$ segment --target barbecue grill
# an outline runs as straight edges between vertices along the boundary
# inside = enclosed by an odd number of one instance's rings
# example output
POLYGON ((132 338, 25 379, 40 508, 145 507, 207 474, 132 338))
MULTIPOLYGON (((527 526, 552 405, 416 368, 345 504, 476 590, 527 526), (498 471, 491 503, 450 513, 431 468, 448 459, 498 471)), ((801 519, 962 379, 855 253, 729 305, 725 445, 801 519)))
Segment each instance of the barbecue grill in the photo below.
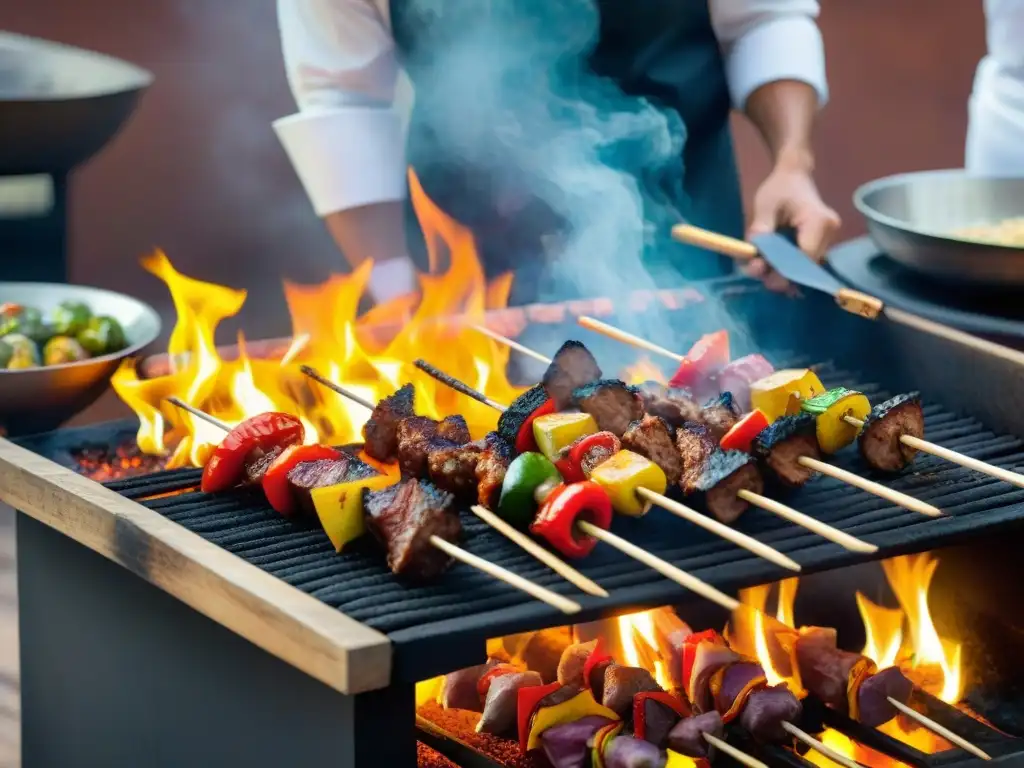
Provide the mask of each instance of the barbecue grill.
MULTIPOLYGON (((135 425, 122 422, 0 442, 0 499, 17 508, 21 607, 24 765, 101 765, 278 765, 413 766, 416 758, 414 682, 485 661, 487 638, 563 625, 564 615, 480 574, 457 566, 432 585, 400 585, 372 551, 357 548, 337 556, 320 531, 276 516, 261 494, 243 492, 210 496, 198 491, 199 470, 158 471, 99 484, 76 473, 85 455, 130 441, 135 425)), ((899 391, 922 390, 929 439, 1007 469, 1024 469, 1024 419, 1013 399, 1024 376, 1024 355, 1006 349, 962 344, 904 327, 855 318, 821 296, 781 298, 746 280, 728 279, 694 285, 697 298, 670 312, 662 343, 710 332, 729 317, 736 356, 760 350, 776 367, 814 365, 823 380, 859 389, 875 402, 899 391)), ((823 477, 786 498, 792 506, 880 547, 873 556, 850 552, 756 510, 746 513, 739 527, 797 560, 806 573, 841 570, 871 559, 973 542, 956 563, 990 553, 1024 522, 1024 490, 922 454, 907 473, 883 482, 942 508, 947 516, 927 519, 823 477)), ((726 591, 776 581, 788 573, 669 515, 650 515, 640 521, 617 518, 613 531, 726 591)), ((723 616, 677 586, 615 554, 597 551, 579 567, 612 593, 608 600, 573 595, 583 606, 578 622, 672 604, 696 626, 720 626, 723 616)), ((467 512, 463 517, 466 549, 558 592, 569 594, 571 587, 467 512)), ((922 702, 929 715, 975 742, 1005 765, 1024 765, 1024 743, 935 700, 922 702)), ((972 766, 982 762, 957 750, 930 756, 808 705, 805 728, 814 729, 816 719, 917 766, 972 766)), ((570 309, 564 323, 548 326, 552 349, 566 337, 579 338, 596 350, 608 371, 631 354, 574 327, 570 309)), ((436 732, 420 736, 470 766, 496 765, 493 759, 436 732)), ((992 679, 1011 682, 1019 663, 999 656, 980 638, 992 679)), ((974 573, 961 587, 980 615, 992 593, 992 584, 974 573)), ((794 752, 749 746, 773 766, 807 766, 794 752)), ((1024 633, 1024 623, 1003 605, 999 633, 1024 633)), ((1021 565, 1010 555, 998 577, 1020 579, 1021 565)), ((850 451, 839 464, 863 472, 850 451)), ((624 324, 631 318, 604 314, 609 321, 624 324)))

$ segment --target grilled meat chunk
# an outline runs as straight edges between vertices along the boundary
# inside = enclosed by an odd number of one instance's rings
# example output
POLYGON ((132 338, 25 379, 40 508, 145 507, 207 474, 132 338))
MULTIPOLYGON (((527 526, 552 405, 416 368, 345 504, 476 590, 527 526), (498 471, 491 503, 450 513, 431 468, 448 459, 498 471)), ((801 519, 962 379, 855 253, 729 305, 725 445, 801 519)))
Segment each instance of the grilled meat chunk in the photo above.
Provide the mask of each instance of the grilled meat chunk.
POLYGON ((860 451, 865 461, 874 469, 885 472, 897 472, 906 467, 915 457, 917 450, 903 444, 900 439, 904 434, 919 438, 924 438, 924 418, 919 393, 914 392, 896 396, 874 407, 867 418, 859 438, 860 451))
POLYGON ((382 399, 373 410, 369 419, 363 427, 366 454, 379 461, 388 462, 395 460, 398 446, 398 427, 402 419, 414 416, 414 386, 407 383, 391 395, 382 399))
POLYGON ((497 428, 498 434, 511 445, 515 446, 518 435, 527 420, 536 410, 547 402, 549 398, 543 384, 539 384, 516 397, 498 419, 497 428))
POLYGON ((379 491, 363 490, 364 514, 367 528, 386 550, 388 567, 394 574, 414 580, 427 580, 443 573, 450 561, 448 556, 429 542, 434 535, 451 542, 457 542, 461 531, 460 519, 453 511, 453 496, 424 481, 416 479, 405 479, 395 485, 379 491))
POLYGON ((676 433, 676 444, 682 463, 680 486, 685 494, 697 492, 697 486, 705 466, 713 453, 717 450, 717 442, 712 436, 709 430, 704 424, 693 422, 688 422, 680 426, 676 433))
POLYGON ((293 495, 302 513, 315 517, 316 513, 312 500, 312 489, 339 484, 374 476, 378 473, 374 468, 354 457, 343 454, 339 459, 323 459, 300 463, 290 470, 287 477, 293 495))
POLYGON ((496 432, 491 432, 486 435, 483 441, 484 449, 476 465, 475 474, 477 485, 477 495, 478 503, 490 509, 494 509, 497 504, 506 472, 513 455, 513 448, 496 432))
POLYGON ((441 690, 440 703, 444 709, 459 709, 476 712, 483 712, 483 701, 478 689, 479 680, 490 668, 500 663, 495 659, 488 659, 487 663, 455 671, 445 676, 441 690))
POLYGON ((820 627, 806 627, 801 629, 795 645, 795 651, 801 680, 807 689, 812 692, 827 705, 845 714, 849 711, 848 693, 848 683, 851 671, 865 658, 859 654, 845 651, 837 648, 837 634, 835 629, 820 627))
POLYGON ((436 433, 437 437, 460 445, 468 443, 472 440, 465 418, 457 414, 445 417, 438 425, 436 433))
POLYGON ((640 419, 644 415, 642 402, 635 389, 618 380, 598 380, 573 391, 573 400, 583 412, 588 413, 594 418, 600 431, 609 431, 620 438, 632 422, 640 419))
POLYGON ((700 422, 702 418, 702 413, 699 405, 693 398, 689 391, 679 388, 670 388, 658 382, 648 381, 637 387, 647 413, 663 418, 674 430, 689 422, 700 422))
POLYGON ((398 440, 397 455, 399 466, 404 477, 425 477, 428 469, 428 455, 432 442, 436 437, 438 422, 427 417, 419 416, 412 416, 401 420, 398 425, 397 432, 398 440))
POLYGON ((612 663, 605 669, 603 689, 601 701, 602 705, 615 712, 621 717, 627 717, 632 710, 633 698, 637 693, 646 692, 661 692, 661 688, 647 670, 637 667, 631 667, 612 663))
POLYGON ((266 471, 278 456, 283 452, 284 448, 279 446, 274 446, 265 452, 254 452, 248 457, 244 463, 244 470, 247 483, 253 485, 260 484, 266 471))
POLYGON ((517 721, 518 692, 522 688, 542 685, 542 679, 538 673, 530 671, 501 676, 494 679, 491 683, 485 699, 483 713, 476 727, 477 733, 486 733, 501 736, 508 736, 514 732, 517 721))
POLYGON ((902 703, 908 703, 913 692, 913 684, 906 678, 898 667, 889 667, 873 674, 861 684, 857 694, 858 698, 859 721, 870 728, 876 728, 896 717, 898 711, 889 701, 890 697, 902 703))
POLYGON ((789 487, 798 487, 810 480, 814 472, 799 463, 799 458, 805 456, 815 459, 820 459, 820 451, 816 434, 815 418, 812 414, 803 413, 796 415, 782 417, 761 432, 754 440, 752 446, 752 453, 763 461, 774 477, 783 485, 789 487))
POLYGON ((573 685, 579 688, 589 687, 587 681, 584 680, 584 670, 587 661, 597 645, 597 640, 587 642, 572 644, 562 652, 557 671, 557 681, 563 685, 573 685))
POLYGON ((549 397, 554 401, 557 410, 564 410, 573 403, 573 391, 602 378, 602 372, 595 358, 581 342, 570 340, 564 343, 554 356, 543 377, 542 384, 549 397))
POLYGON ((473 497, 477 493, 476 472, 478 463, 484 451, 482 443, 469 443, 461 444, 435 437, 429 444, 427 459, 427 463, 430 480, 440 488, 460 498, 473 497))
POLYGON ((683 460, 674 442, 669 426, 662 418, 646 414, 640 420, 633 422, 622 436, 623 447, 649 459, 663 470, 670 485, 674 485, 680 481, 683 471, 683 460))
POLYGON ((724 392, 717 398, 707 403, 702 410, 702 420, 708 427, 717 444, 736 423, 742 414, 729 392, 724 392))
POLYGON ((696 758, 703 758, 708 756, 708 744, 702 735, 706 733, 722 739, 724 732, 724 724, 719 712, 712 710, 705 713, 682 719, 672 728, 668 735, 668 748, 681 754, 696 758))
POLYGON ((704 494, 705 505, 715 518, 724 523, 730 524, 740 517, 750 504, 737 495, 740 490, 746 490, 759 494, 764 490, 763 478, 753 458, 748 454, 738 451, 716 451, 708 459, 694 487, 696 491, 704 494))
POLYGON ((792 738, 782 726, 783 722, 796 723, 802 715, 802 703, 785 684, 764 688, 751 693, 740 715, 740 725, 757 741, 765 743, 783 743, 792 738))

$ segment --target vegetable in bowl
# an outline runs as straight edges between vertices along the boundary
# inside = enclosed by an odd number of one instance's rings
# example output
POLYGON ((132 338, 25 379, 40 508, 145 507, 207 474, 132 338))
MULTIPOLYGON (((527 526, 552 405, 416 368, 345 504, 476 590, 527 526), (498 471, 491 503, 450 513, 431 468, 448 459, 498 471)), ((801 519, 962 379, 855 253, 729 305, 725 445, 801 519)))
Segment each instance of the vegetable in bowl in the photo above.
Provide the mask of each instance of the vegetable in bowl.
POLYGON ((127 346, 126 335, 120 323, 110 316, 95 315, 89 306, 80 301, 66 301, 60 303, 47 318, 38 308, 12 303, 0 304, 0 370, 20 370, 71 363, 118 352, 127 346))

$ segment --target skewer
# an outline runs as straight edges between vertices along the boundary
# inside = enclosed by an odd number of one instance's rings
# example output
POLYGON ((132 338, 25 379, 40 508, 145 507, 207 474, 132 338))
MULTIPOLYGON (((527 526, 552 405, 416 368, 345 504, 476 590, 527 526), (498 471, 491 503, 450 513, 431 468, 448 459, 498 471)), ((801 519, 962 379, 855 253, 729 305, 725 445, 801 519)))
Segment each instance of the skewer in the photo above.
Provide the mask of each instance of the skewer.
POLYGON ((989 761, 993 758, 980 748, 931 719, 892 697, 887 697, 888 701, 903 714, 912 719, 922 726, 953 744, 983 760, 989 761))
MULTIPOLYGON (((471 509, 481 520, 505 536, 587 594, 608 598, 609 593, 593 581, 563 561, 531 539, 482 506, 474 505, 471 509)), ((301 369, 302 373, 327 388, 372 411, 374 406, 343 387, 332 382, 310 366, 303 365, 301 369)))
POLYGON ((853 760, 842 755, 805 732, 796 726, 789 722, 784 721, 780 724, 789 734, 806 745, 838 764, 847 768, 864 768, 863 765, 853 760))
POLYGON ((678 354, 645 339, 612 326, 589 316, 579 316, 576 321, 580 326, 632 346, 643 349, 673 360, 680 363, 685 359, 683 355, 678 354))
POLYGON ((488 337, 502 345, 505 346, 533 359, 545 364, 549 364, 551 360, 543 355, 523 345, 512 339, 496 333, 485 326, 473 324, 468 327, 488 337))
POLYGON ((413 364, 419 369, 446 386, 500 412, 506 411, 506 406, 496 402, 477 390, 454 378, 421 359, 417 359, 413 364))
MULTIPOLYGON (((1024 474, 1008 470, 974 458, 926 440, 910 435, 902 435, 900 439, 903 444, 922 452, 927 453, 977 472, 985 474, 1024 489, 1024 474)), ((863 428, 864 422, 850 415, 843 416, 846 422, 859 429, 863 428)))
POLYGON ((768 768, 767 764, 748 754, 734 747, 718 737, 708 733, 701 733, 707 743, 730 757, 737 762, 749 768, 768 768))
MULTIPOLYGON (((566 614, 575 614, 582 610, 582 606, 575 602, 544 587, 536 584, 504 568, 477 556, 433 534, 429 540, 431 544, 454 559, 477 569, 511 586, 520 590, 566 614)), ((166 399, 173 405, 183 408, 193 415, 229 432, 231 427, 212 416, 185 404, 176 397, 166 399)))
POLYGON ((800 526, 850 551, 866 553, 873 553, 877 551, 878 547, 855 537, 772 499, 742 488, 737 494, 741 498, 754 506, 778 516, 790 522, 800 526))
POLYGON ((470 510, 480 519, 532 555, 585 593, 604 598, 609 597, 609 593, 593 581, 540 545, 536 541, 507 523, 506 521, 481 505, 473 505, 470 510))

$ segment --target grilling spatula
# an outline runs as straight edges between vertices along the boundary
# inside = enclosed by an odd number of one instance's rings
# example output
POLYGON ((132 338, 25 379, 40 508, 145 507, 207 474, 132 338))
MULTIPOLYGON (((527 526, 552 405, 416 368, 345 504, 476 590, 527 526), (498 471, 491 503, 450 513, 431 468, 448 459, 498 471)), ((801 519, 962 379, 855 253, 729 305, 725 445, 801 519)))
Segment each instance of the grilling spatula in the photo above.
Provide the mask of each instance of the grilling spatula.
POLYGON ((1009 360, 1024 367, 1024 353, 983 339, 897 308, 885 306, 880 299, 846 287, 823 267, 812 260, 795 245, 781 235, 772 233, 754 236, 750 243, 690 225, 681 224, 672 228, 672 237, 678 241, 702 247, 740 261, 748 261, 760 255, 780 274, 792 283, 833 296, 841 308, 871 320, 881 315, 887 319, 977 350, 1009 360))

